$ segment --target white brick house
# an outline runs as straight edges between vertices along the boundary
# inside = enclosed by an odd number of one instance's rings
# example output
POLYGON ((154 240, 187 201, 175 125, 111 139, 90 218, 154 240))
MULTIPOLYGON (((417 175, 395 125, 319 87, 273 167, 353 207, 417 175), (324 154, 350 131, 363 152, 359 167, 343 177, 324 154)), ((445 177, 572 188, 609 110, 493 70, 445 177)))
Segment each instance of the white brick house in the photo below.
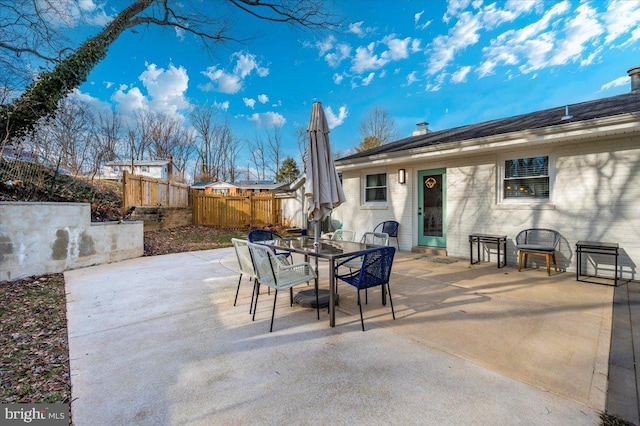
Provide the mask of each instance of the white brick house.
POLYGON ((336 162, 348 201, 333 212, 332 219, 341 222, 344 228, 356 230, 360 235, 385 219, 400 221, 399 244, 402 250, 429 247, 444 249, 449 256, 469 257, 468 235, 474 232, 507 235, 509 263, 516 263, 515 237, 522 229, 537 227, 558 230, 562 237, 558 252, 558 264, 562 269, 575 271, 575 243, 580 240, 618 242, 621 249, 619 270, 624 278, 637 278, 636 272, 640 259, 640 91, 638 87, 639 67, 628 72, 632 78, 632 93, 451 129, 431 132, 423 128, 410 137, 340 159, 336 162))

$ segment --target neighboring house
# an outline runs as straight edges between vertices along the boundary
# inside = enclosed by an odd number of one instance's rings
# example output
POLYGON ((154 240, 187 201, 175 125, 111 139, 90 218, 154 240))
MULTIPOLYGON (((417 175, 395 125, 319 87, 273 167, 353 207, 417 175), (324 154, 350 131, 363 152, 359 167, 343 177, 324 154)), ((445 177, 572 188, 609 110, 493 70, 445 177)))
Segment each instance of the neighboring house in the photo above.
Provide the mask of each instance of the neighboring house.
POLYGON ((632 81, 631 93, 440 131, 429 131, 424 124, 413 136, 339 159, 336 163, 348 202, 333 211, 332 219, 341 222, 344 228, 362 232, 372 230, 380 221, 393 219, 400 222, 399 245, 402 250, 439 249, 449 255, 469 258, 468 235, 474 233, 502 234, 508 237, 509 263, 516 262, 514 240, 519 231, 531 227, 549 228, 559 231, 562 237, 557 256, 559 267, 575 271, 575 244, 579 239, 620 243, 623 277, 636 278, 636 266, 640 261, 640 67, 629 71, 632 81))
POLYGON ((282 183, 275 183, 272 181, 242 181, 234 183, 230 183, 222 181, 203 184, 196 184, 192 185, 192 189, 201 189, 207 194, 245 194, 261 192, 267 192, 272 191, 282 186, 282 183))
POLYGON ((102 179, 122 179, 124 171, 137 175, 140 175, 163 180, 170 180, 169 175, 176 179, 182 179, 182 171, 172 163, 171 158, 164 160, 133 160, 133 172, 131 165, 131 160, 115 161, 104 163, 98 177, 102 179))

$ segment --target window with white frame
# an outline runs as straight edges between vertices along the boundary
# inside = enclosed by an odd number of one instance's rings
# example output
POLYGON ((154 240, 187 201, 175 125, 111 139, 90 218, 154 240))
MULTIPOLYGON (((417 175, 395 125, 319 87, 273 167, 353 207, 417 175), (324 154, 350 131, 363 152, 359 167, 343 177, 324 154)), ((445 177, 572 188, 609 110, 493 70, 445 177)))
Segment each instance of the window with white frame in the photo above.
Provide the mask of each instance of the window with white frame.
POLYGON ((515 158, 505 159, 503 164, 502 183, 502 199, 505 201, 544 201, 550 199, 550 165, 549 156, 530 156, 532 157, 515 158))
POLYGON ((364 193, 365 202, 387 202, 387 177, 386 173, 379 173, 377 174, 367 174, 365 177, 365 195, 364 193))

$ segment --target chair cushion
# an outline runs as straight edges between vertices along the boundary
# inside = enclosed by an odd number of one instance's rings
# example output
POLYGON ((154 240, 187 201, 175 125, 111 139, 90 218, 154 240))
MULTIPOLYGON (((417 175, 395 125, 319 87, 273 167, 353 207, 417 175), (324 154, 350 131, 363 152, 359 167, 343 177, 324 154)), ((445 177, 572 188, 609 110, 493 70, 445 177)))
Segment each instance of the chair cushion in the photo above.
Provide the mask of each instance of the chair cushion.
POLYGON ((537 244, 521 244, 516 246, 517 249, 521 251, 533 252, 546 253, 551 253, 555 252, 555 248, 556 247, 552 246, 537 244))

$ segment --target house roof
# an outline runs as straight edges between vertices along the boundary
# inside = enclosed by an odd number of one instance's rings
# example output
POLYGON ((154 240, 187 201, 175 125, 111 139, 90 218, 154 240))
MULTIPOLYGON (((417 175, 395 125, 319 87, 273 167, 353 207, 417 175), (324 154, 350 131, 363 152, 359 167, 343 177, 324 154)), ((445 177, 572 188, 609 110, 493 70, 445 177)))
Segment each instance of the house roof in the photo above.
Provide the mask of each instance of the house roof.
POLYGON ((409 137, 358 153, 343 157, 338 162, 368 158, 374 155, 400 153, 416 149, 481 138, 530 130, 550 128, 571 123, 576 123, 630 113, 637 114, 640 121, 640 93, 632 92, 627 94, 543 110, 511 117, 483 122, 409 137), (567 115, 571 118, 562 119, 567 115))
MULTIPOLYGON (((134 160, 133 162, 134 166, 153 166, 162 167, 168 165, 169 161, 167 160, 134 160)), ((116 161, 108 161, 104 163, 104 167, 117 166, 131 166, 131 160, 118 160, 116 161)), ((172 166, 175 170, 182 171, 179 167, 178 168, 174 162, 172 166)))

